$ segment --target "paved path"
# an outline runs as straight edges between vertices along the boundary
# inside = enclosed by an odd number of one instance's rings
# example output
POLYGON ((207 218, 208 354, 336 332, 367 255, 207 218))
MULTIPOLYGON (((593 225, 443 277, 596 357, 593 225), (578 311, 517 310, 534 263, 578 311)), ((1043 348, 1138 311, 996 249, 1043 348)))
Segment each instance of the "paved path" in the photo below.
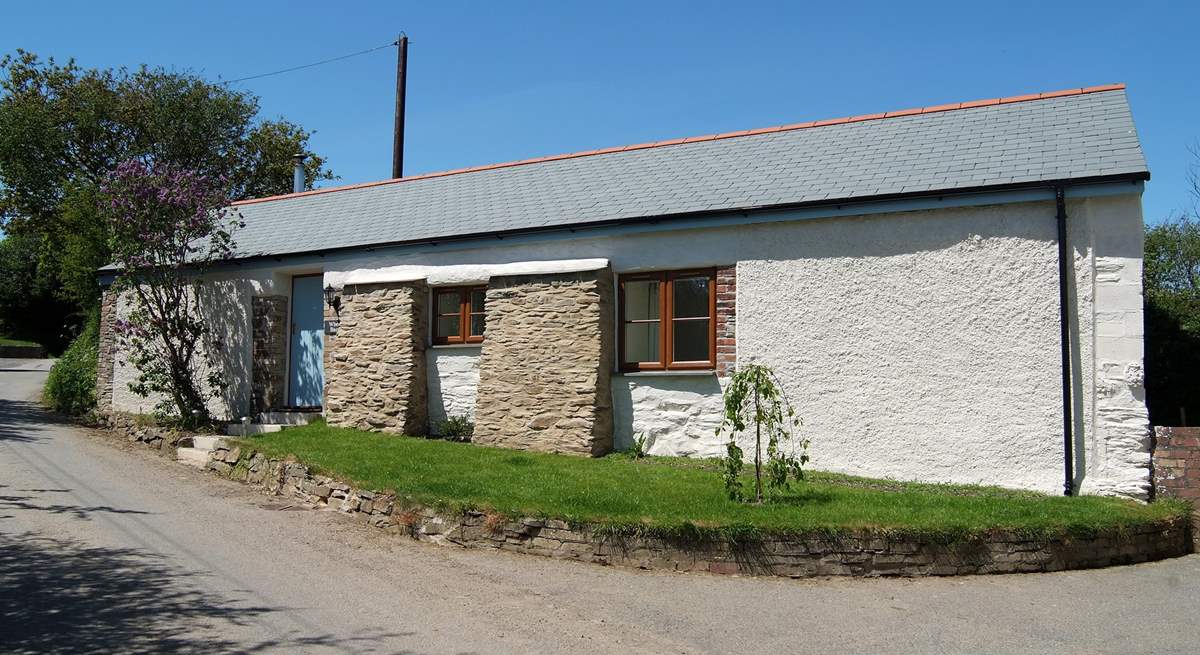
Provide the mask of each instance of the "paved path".
POLYGON ((1200 651, 1200 555, 1126 568, 1056 574, 905 580, 774 580, 639 572, 524 556, 440 547, 383 535, 335 513, 288 509, 286 503, 65 424, 52 422, 33 401, 45 376, 43 362, 0 359, 0 652, 277 652, 526 653, 534 652, 1003 653, 1192 653, 1200 651))

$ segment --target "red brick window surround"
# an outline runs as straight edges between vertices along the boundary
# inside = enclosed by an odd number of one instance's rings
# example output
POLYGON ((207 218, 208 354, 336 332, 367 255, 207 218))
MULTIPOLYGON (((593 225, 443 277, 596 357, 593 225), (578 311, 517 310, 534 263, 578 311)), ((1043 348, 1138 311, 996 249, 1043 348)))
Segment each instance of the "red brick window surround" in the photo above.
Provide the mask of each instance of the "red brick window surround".
POLYGON ((733 374, 736 368, 736 265, 718 268, 715 273, 716 289, 716 362, 715 369, 718 377, 727 377, 733 374))

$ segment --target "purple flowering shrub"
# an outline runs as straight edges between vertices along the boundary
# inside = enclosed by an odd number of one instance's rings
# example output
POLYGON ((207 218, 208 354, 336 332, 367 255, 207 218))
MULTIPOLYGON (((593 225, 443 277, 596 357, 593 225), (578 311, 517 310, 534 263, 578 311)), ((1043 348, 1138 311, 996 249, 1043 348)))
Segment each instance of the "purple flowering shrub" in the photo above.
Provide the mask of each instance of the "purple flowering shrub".
POLYGON ((164 418, 173 418, 189 428, 212 422, 207 401, 220 396, 227 384, 222 368, 213 356, 220 344, 214 341, 200 304, 205 275, 211 265, 234 255, 234 229, 244 226, 240 214, 228 207, 226 181, 167 165, 147 165, 134 159, 118 165, 100 187, 100 210, 108 224, 113 261, 119 270, 112 290, 130 302, 130 311, 124 319, 115 322, 115 332, 127 359, 120 364, 134 366, 138 373, 129 390, 142 397, 160 396, 155 412, 164 418))

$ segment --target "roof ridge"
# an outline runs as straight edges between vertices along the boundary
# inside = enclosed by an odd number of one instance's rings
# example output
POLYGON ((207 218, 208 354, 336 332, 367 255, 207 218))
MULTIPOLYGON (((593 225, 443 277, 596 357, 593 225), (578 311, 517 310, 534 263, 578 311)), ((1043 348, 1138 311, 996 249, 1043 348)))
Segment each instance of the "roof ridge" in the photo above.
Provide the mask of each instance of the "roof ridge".
POLYGON ((862 115, 829 119, 700 136, 688 137, 569 153, 428 173, 405 177, 241 200, 233 202, 232 206, 241 206, 288 198, 309 196, 448 176, 605 154, 654 148, 689 143, 709 141, 843 124, 950 111, 996 105, 1007 104, 1125 89, 1125 83, 1110 84, 1012 96, 986 99, 862 115))

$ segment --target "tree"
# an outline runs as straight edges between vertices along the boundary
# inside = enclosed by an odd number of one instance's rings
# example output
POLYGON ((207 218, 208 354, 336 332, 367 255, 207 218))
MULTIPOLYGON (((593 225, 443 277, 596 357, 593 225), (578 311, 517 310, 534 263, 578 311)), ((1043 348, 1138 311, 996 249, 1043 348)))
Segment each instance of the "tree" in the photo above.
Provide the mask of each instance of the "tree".
POLYGON ((718 436, 725 429, 730 429, 724 462, 724 479, 727 492, 732 500, 743 500, 741 473, 744 463, 744 452, 737 442, 738 435, 746 431, 751 422, 754 426, 755 503, 760 503, 764 500, 763 481, 763 432, 767 437, 765 466, 769 488, 776 489, 787 489, 789 477, 800 481, 803 477, 803 465, 810 461, 807 454, 808 440, 793 439, 793 428, 800 426, 800 420, 782 390, 782 386, 771 368, 757 364, 749 364, 739 369, 730 379, 723 396, 724 407, 722 424, 717 429, 718 436))
POLYGON ((1179 425, 1200 420, 1200 330, 1200 150, 1193 149, 1198 161, 1188 171, 1194 205, 1190 211, 1146 229, 1144 263, 1144 301, 1146 336, 1146 381, 1147 403, 1152 423, 1159 425, 1179 425))
POLYGON ((71 306, 56 296, 54 275, 40 259, 41 243, 37 235, 16 234, 0 238, 0 335, 35 341, 42 344, 52 353, 56 354, 62 351, 70 337, 64 330, 65 325, 73 324, 71 306))
POLYGON ((54 291, 82 312, 98 304, 97 268, 109 262, 107 225, 95 209, 99 183, 121 162, 137 160, 148 166, 167 164, 213 179, 225 178, 226 199, 285 193, 292 189, 292 155, 306 153, 306 186, 334 178, 323 158, 308 151, 310 132, 283 119, 260 120, 258 99, 251 94, 209 82, 196 75, 152 68, 108 70, 82 69, 71 60, 62 65, 21 50, 0 60, 0 228, 9 234, 28 233, 38 238, 41 267, 54 283, 54 291))
POLYGON ((138 374, 129 389, 142 397, 161 396, 156 414, 176 417, 184 426, 193 427, 209 423, 208 400, 219 396, 225 385, 222 368, 215 358, 202 300, 206 273, 211 264, 233 256, 233 231, 242 225, 240 215, 228 207, 225 180, 165 164, 149 166, 135 159, 118 165, 99 188, 99 213, 105 218, 110 236, 109 245, 118 273, 112 289, 131 301, 130 315, 114 322, 120 345, 138 374))

